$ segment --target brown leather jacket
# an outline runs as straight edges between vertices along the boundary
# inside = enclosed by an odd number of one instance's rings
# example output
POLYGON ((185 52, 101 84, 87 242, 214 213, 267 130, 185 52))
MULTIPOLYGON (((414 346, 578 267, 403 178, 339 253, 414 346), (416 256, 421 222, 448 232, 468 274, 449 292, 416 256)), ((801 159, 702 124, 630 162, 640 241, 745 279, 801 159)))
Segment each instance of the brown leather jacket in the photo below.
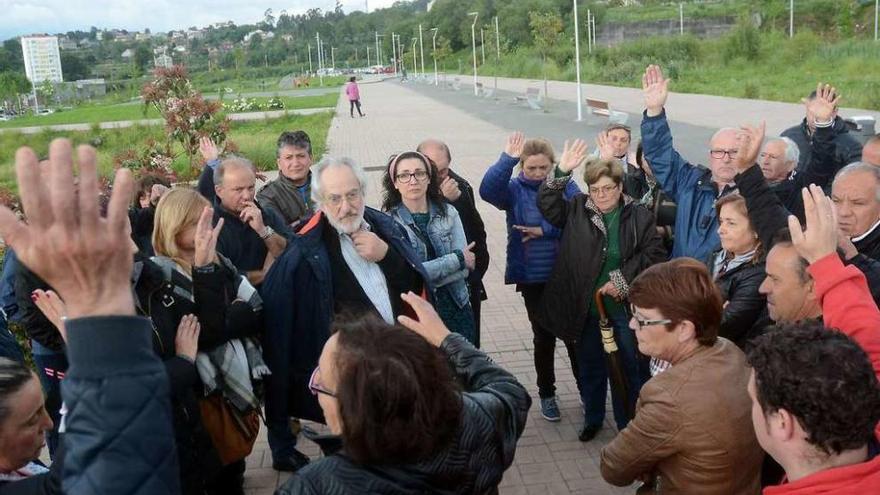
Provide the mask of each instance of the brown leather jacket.
POLYGON ((687 357, 647 382, 641 390, 635 418, 601 453, 601 472, 604 479, 614 485, 627 486, 637 479, 649 480, 638 493, 721 495, 759 494, 761 465, 764 454, 756 439, 751 418, 751 401, 747 391, 749 372, 743 352, 727 339, 719 338, 713 346, 701 346, 687 357))

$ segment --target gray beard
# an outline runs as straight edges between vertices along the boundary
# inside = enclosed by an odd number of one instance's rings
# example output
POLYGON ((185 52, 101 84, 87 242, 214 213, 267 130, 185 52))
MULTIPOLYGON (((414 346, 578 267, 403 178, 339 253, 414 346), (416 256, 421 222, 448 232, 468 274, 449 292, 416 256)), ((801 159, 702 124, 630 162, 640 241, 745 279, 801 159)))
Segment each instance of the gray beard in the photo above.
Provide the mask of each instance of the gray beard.
POLYGON ((345 225, 329 215, 328 213, 324 212, 324 214, 331 226, 340 234, 347 234, 349 235, 360 230, 362 225, 364 222, 364 213, 360 211, 355 221, 349 222, 345 225))

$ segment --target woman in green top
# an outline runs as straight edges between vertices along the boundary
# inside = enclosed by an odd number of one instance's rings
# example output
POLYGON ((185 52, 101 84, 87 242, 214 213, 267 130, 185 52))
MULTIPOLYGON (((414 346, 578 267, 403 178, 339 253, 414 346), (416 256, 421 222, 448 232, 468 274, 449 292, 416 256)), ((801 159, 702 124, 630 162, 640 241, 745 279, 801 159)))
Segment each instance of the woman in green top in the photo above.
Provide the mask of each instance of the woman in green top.
MULTIPOLYGON (((589 163, 583 175, 589 191, 566 201, 562 193, 574 169, 584 162, 587 147, 578 139, 572 144, 566 143, 565 150, 553 177, 543 183, 538 192, 538 205, 546 219, 555 226, 563 229, 559 256, 542 298, 539 317, 547 328, 555 329, 563 340, 576 342, 585 425, 579 437, 583 441, 590 441, 601 428, 604 419, 608 376, 599 328, 598 313, 593 302, 593 295, 598 289, 603 295, 603 302, 613 328, 628 385, 629 400, 634 405, 643 382, 635 336, 629 328, 626 301, 629 285, 641 271, 654 264, 665 260, 667 256, 656 230, 652 212, 622 193, 623 169, 618 161, 598 160, 589 163)), ((613 401, 617 429, 623 429, 630 419, 624 405, 613 401)))

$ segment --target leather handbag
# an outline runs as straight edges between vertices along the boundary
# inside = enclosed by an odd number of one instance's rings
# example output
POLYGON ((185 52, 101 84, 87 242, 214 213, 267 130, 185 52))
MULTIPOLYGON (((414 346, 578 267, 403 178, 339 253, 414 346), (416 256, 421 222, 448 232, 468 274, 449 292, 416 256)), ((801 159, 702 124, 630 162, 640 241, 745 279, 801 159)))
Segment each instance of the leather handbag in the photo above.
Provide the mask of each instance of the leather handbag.
POLYGON ((260 415, 257 409, 246 412, 241 412, 228 401, 219 392, 199 399, 202 422, 216 449, 223 465, 227 465, 243 459, 251 453, 259 432, 260 422, 260 415))

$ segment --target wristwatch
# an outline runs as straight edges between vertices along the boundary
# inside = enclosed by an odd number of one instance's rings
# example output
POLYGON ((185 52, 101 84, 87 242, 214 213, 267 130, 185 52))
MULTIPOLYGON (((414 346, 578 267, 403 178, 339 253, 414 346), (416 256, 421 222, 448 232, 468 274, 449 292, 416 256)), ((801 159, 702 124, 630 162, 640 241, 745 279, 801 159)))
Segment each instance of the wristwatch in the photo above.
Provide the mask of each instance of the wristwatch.
POLYGON ((259 235, 262 240, 266 240, 267 239, 275 233, 275 232, 271 227, 267 226, 266 227, 263 233, 264 234, 259 235))

